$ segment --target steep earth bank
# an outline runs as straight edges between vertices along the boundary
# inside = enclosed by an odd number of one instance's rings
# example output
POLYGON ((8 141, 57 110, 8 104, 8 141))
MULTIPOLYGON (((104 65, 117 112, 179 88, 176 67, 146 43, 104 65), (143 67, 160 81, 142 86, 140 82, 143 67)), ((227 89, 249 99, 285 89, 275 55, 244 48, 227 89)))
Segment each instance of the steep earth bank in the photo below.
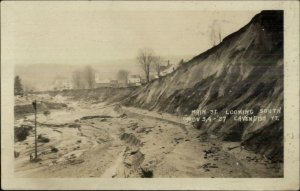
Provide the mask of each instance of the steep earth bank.
MULTIPOLYGON (((227 115, 226 122, 214 121, 209 123, 195 122, 194 126, 207 132, 223 140, 241 142, 244 147, 258 152, 275 161, 283 161, 283 11, 263 11, 257 15, 245 26, 238 31, 224 38, 220 44, 197 56, 172 73, 166 76, 151 82, 147 85, 139 88, 131 93, 131 96, 122 101, 123 105, 140 107, 151 110, 154 110, 183 115, 190 115, 193 110, 209 110, 214 109, 218 110, 219 115, 224 115, 227 110, 235 110, 239 109, 248 110, 253 110, 255 116, 262 117, 268 117, 266 121, 256 123, 248 122, 240 122, 233 119, 233 115, 227 115), (261 109, 275 109, 281 109, 277 116, 279 120, 275 121, 271 120, 270 114, 257 113, 261 109)), ((211 116, 208 113, 206 117, 211 116)))

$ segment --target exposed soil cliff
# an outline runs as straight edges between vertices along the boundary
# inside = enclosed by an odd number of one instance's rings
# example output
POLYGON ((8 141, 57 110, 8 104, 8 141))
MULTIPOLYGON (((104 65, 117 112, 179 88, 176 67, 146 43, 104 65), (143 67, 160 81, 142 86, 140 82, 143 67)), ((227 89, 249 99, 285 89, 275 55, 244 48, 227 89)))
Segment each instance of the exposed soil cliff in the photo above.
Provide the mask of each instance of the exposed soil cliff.
POLYGON ((253 109, 256 115, 262 117, 268 114, 259 114, 258 111, 263 108, 282 108, 282 111, 278 114, 279 120, 274 122, 269 118, 262 122, 253 123, 251 122, 239 122, 233 119, 233 115, 228 115, 225 122, 214 121, 209 123, 195 123, 195 127, 207 130, 207 132, 216 136, 224 140, 235 141, 240 141, 248 149, 254 150, 264 155, 273 160, 282 160, 283 156, 283 11, 263 11, 257 15, 245 26, 238 31, 228 36, 218 45, 197 56, 170 74, 139 88, 131 93, 131 96, 124 100, 123 104, 184 115, 190 115, 193 110, 198 109, 217 109, 220 115, 225 114, 225 110, 248 109, 253 109))

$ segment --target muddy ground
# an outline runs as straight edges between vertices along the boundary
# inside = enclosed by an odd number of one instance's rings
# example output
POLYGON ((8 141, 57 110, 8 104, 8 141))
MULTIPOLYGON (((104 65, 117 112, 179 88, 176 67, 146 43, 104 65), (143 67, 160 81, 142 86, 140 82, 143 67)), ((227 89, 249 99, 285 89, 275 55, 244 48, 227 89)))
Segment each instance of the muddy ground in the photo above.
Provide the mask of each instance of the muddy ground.
MULTIPOLYGON (((38 145, 38 156, 40 160, 36 162, 30 161, 30 155, 34 154, 34 134, 33 127, 24 141, 15 141, 15 177, 93 177, 116 178, 144 177, 148 178, 173 177, 283 177, 283 163, 273 163, 264 157, 241 148, 238 142, 221 142, 208 135, 201 132, 182 120, 182 117, 157 112, 122 106, 115 104, 81 102, 60 98, 55 102, 62 102, 68 106, 57 110, 51 110, 48 114, 41 113, 37 114, 39 140, 38 145), (40 138, 49 138, 46 142, 40 138)), ((15 127, 32 127, 34 123, 34 115, 27 115, 15 119, 15 127)), ((53 101, 56 99, 46 100, 53 101)))

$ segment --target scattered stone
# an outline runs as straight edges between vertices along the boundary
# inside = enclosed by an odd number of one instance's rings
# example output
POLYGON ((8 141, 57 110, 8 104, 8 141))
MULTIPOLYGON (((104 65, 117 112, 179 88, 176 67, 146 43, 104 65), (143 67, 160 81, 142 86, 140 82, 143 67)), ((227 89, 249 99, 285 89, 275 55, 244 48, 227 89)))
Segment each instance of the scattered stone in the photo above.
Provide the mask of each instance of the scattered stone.
POLYGON ((79 164, 84 162, 84 160, 82 159, 77 159, 75 160, 69 160, 69 162, 72 166, 73 165, 79 164))
POLYGON ((214 164, 208 167, 212 168, 217 168, 219 167, 215 164, 214 164))
POLYGON ((18 158, 20 154, 20 152, 14 151, 14 158, 18 158))
POLYGON ((47 143, 51 140, 50 139, 41 135, 40 133, 38 136, 38 141, 37 139, 38 142, 47 143))
POLYGON ((68 127, 71 128, 78 128, 82 126, 80 124, 72 123, 73 124, 69 124, 68 127))
POLYGON ((175 141, 178 141, 184 139, 181 137, 179 138, 174 138, 175 141))
POLYGON ((130 155, 132 155, 136 154, 139 150, 138 148, 134 148, 134 149, 130 151, 130 155))
POLYGON ((35 162, 33 163, 38 162, 42 160, 39 158, 33 158, 29 161, 31 162, 35 162))
POLYGON ((48 110, 47 110, 42 113, 46 116, 50 115, 50 111, 48 110))
POLYGON ((233 149, 241 147, 242 146, 236 146, 234 147, 229 147, 227 148, 229 151, 233 149))
POLYGON ((128 127, 132 129, 132 130, 136 130, 138 127, 138 123, 130 123, 128 127))
POLYGON ((121 118, 126 118, 128 116, 124 113, 119 116, 121 118))
POLYGON ((140 177, 145 178, 153 178, 153 170, 152 170, 148 167, 143 166, 142 168, 141 166, 142 176, 140 177))
POLYGON ((79 119, 84 120, 99 118, 112 118, 112 116, 102 115, 97 115, 95 116, 86 116, 79 119))
POLYGON ((54 147, 52 147, 51 150, 51 152, 57 153, 58 151, 58 149, 54 147))
POLYGON ((141 129, 137 130, 137 133, 146 133, 147 134, 153 130, 151 128, 147 128, 143 127, 144 128, 139 128, 141 129))

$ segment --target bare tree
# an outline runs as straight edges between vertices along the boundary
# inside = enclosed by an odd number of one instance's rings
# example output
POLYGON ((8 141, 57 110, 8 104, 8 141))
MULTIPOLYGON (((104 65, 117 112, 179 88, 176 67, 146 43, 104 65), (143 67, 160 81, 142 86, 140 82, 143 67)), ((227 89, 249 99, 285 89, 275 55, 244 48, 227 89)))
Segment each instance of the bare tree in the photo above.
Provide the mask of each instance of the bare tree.
POLYGON ((181 59, 178 64, 180 66, 181 66, 185 63, 183 59, 181 59))
POLYGON ((73 72, 72 76, 73 84, 75 88, 83 88, 82 78, 82 74, 80 70, 77 70, 73 72))
POLYGON ((90 66, 86 66, 84 70, 84 77, 86 82, 88 86, 88 88, 94 88, 95 82, 95 70, 90 66))
POLYGON ((222 41, 221 32, 221 25, 219 21, 218 20, 214 20, 211 26, 210 27, 210 38, 212 45, 213 46, 217 45, 216 44, 221 42, 222 41))
POLYGON ((163 60, 161 57, 157 56, 156 56, 153 61, 154 63, 154 68, 159 79, 161 76, 161 68, 163 60))
POLYGON ((117 74, 117 79, 120 81, 125 83, 126 85, 128 83, 128 79, 129 71, 125 70, 119 70, 117 74))
POLYGON ((147 84, 150 80, 150 69, 151 65, 154 60, 155 56, 154 57, 154 53, 152 49, 141 49, 138 54, 137 59, 142 68, 145 73, 146 80, 147 84))

